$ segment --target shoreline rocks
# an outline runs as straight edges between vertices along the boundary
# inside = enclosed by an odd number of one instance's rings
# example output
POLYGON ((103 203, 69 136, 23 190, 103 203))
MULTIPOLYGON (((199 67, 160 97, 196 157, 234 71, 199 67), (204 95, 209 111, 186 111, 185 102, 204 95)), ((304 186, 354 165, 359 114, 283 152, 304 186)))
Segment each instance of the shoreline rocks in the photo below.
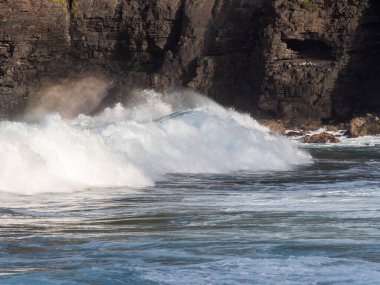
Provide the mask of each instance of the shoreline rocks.
POLYGON ((320 144, 329 143, 340 143, 341 141, 333 135, 329 133, 325 132, 319 133, 320 134, 308 135, 311 131, 316 131, 320 129, 324 128, 328 130, 337 130, 337 126, 323 126, 315 122, 303 122, 302 124, 293 122, 286 121, 280 120, 259 120, 259 124, 260 123, 270 129, 271 133, 288 137, 289 138, 296 139, 304 143, 316 143, 320 144))
POLYGON ((340 137, 357 138, 365 136, 376 136, 380 135, 380 117, 375 114, 366 114, 365 116, 355 117, 348 123, 339 123, 327 125, 318 124, 317 122, 303 121, 305 122, 300 121, 294 122, 295 121, 277 120, 259 120, 259 123, 267 127, 274 133, 298 140, 304 143, 341 143, 340 137), (320 132, 313 135, 309 135, 310 132, 320 132))
POLYGON ((380 118, 377 116, 373 114, 367 114, 366 116, 362 117, 357 117, 351 120, 349 126, 348 132, 348 136, 354 138, 363 136, 374 135, 379 135, 380 133, 380 118))
POLYGON ((332 143, 340 143, 341 141, 333 135, 329 133, 325 132, 322 132, 322 133, 304 137, 302 141, 304 143, 310 143, 308 144, 315 143, 319 144, 332 143))

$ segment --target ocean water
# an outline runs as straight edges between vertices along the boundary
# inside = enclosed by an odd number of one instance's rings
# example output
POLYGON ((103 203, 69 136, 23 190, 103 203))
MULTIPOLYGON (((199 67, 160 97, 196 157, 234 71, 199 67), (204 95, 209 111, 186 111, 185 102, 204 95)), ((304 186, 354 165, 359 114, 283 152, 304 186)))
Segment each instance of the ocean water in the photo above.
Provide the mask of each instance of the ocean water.
POLYGON ((354 141, 345 139, 342 145, 305 146, 271 134, 249 116, 225 109, 197 95, 165 94, 143 91, 135 102, 127 107, 116 106, 93 118, 82 116, 66 120, 55 114, 45 115, 28 122, 0 122, 0 133, 0 284, 380 284, 380 148, 375 137, 354 141))

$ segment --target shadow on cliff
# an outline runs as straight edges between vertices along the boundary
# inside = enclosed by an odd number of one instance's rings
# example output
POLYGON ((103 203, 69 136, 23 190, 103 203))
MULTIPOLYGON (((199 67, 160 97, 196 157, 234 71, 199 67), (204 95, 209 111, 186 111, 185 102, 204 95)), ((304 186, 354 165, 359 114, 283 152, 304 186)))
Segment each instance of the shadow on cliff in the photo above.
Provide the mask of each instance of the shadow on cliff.
POLYGON ((380 3, 376 0, 370 0, 369 5, 364 14, 360 22, 357 33, 357 37, 351 49, 349 61, 345 68, 340 72, 338 80, 332 93, 333 107, 333 117, 337 120, 347 120, 353 116, 360 115, 367 112, 372 112, 376 113, 380 112, 380 3))
MULTIPOLYGON (((207 81, 207 89, 196 85, 195 90, 205 93, 218 102, 226 106, 232 106, 240 110, 252 113, 258 110, 258 104, 265 72, 266 50, 271 46, 265 34, 267 26, 273 22, 273 1, 216 0, 210 16, 210 22, 204 39, 198 39, 204 42, 205 48, 199 52, 198 47, 192 47, 196 54, 186 51, 181 53, 183 46, 182 37, 191 37, 190 30, 198 27, 187 27, 187 20, 184 14, 187 1, 182 0, 174 15, 173 24, 164 46, 159 45, 161 27, 156 27, 158 20, 158 7, 151 1, 142 2, 137 18, 141 20, 143 26, 140 31, 134 30, 133 23, 126 15, 127 9, 122 2, 116 8, 114 15, 117 42, 109 62, 105 58, 99 61, 102 69, 117 74, 114 85, 110 87, 106 96, 95 110, 94 114, 117 102, 123 102, 131 91, 135 89, 156 87, 154 81, 155 75, 159 77, 158 89, 164 89, 179 86, 185 86, 194 79, 199 59, 211 60, 214 66, 213 71, 206 74, 200 85, 207 81)), ((194 46, 199 42, 194 41, 194 46)))
POLYGON ((126 13, 130 7, 124 2, 120 2, 116 7, 114 18, 118 23, 118 33, 116 37, 117 41, 115 48, 112 55, 112 60, 118 67, 118 79, 109 90, 108 94, 103 100, 93 114, 98 113, 104 109, 117 103, 123 103, 134 90, 154 87, 152 81, 152 75, 161 73, 166 61, 168 57, 173 58, 178 52, 184 21, 184 7, 186 0, 181 0, 179 6, 175 11, 171 29, 166 37, 167 40, 163 47, 159 43, 162 38, 160 34, 164 28, 156 24, 159 22, 160 8, 158 4, 154 1, 143 1, 139 4, 141 8, 135 16, 139 19, 142 26, 137 31, 133 23, 126 13))
POLYGON ((212 79, 212 86, 209 91, 209 95, 217 101, 225 105, 234 107, 243 111, 255 114, 258 109, 258 103, 265 71, 266 51, 270 45, 265 36, 265 30, 273 21, 273 5, 272 1, 255 2, 238 0, 222 0, 220 4, 215 6, 212 12, 212 22, 210 23, 206 37, 206 47, 205 56, 213 58, 215 67, 214 75, 212 79))

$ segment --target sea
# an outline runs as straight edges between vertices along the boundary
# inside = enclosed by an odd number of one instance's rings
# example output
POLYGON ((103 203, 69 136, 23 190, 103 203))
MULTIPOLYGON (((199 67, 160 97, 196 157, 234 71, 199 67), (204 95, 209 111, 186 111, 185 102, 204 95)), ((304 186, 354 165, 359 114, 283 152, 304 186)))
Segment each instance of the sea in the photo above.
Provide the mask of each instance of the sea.
POLYGON ((0 122, 0 284, 129 284, 134 285, 173 284, 316 284, 380 284, 380 137, 365 137, 358 139, 341 138, 341 144, 308 145, 272 133, 248 115, 223 107, 200 95, 183 92, 161 93, 143 89, 129 106, 116 105, 95 116, 80 115, 73 118, 65 118, 56 113, 49 113, 22 120, 0 122))

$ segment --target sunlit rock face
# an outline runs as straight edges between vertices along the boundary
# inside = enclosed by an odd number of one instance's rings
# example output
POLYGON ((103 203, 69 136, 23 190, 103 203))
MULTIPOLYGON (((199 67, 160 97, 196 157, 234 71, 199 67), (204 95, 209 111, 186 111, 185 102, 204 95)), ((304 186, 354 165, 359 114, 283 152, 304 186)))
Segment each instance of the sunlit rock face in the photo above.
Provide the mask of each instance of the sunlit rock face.
POLYGON ((9 0, 0 2, 0 113, 5 117, 17 114, 38 99, 41 88, 45 90, 58 82, 70 85, 70 80, 92 77, 107 81, 108 95, 105 105, 126 99, 133 89, 140 88, 169 89, 173 87, 187 87, 201 92, 228 106, 234 107, 260 117, 293 120, 318 120, 350 117, 354 112, 374 111, 379 104, 378 94, 379 68, 376 42, 380 29, 379 10, 376 1, 345 0, 341 1, 317 0, 152 0, 82 0, 72 1, 42 0, 9 0))

